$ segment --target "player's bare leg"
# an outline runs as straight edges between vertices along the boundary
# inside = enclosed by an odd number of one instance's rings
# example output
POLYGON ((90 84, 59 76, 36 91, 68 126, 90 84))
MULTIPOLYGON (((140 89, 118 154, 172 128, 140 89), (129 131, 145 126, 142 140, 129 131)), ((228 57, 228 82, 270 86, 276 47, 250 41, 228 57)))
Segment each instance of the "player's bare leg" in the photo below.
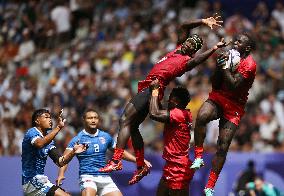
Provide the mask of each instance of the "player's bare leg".
POLYGON ((189 190, 187 189, 176 190, 174 189, 170 189, 169 194, 171 196, 188 196, 189 194, 189 190))
POLYGON ((143 139, 140 133, 138 128, 141 122, 143 122, 147 115, 147 113, 142 115, 136 111, 135 107, 132 103, 128 103, 120 120, 120 129, 119 133, 116 148, 113 157, 105 167, 100 169, 101 172, 109 172, 123 169, 122 168, 122 163, 121 161, 125 146, 130 137, 131 136, 135 154, 136 158, 137 170, 132 178, 129 182, 129 184, 133 184, 139 181, 151 171, 144 163, 144 144, 143 139))
POLYGON ((205 191, 207 190, 211 191, 209 190, 213 191, 216 182, 221 171, 226 160, 227 153, 229 149, 229 147, 237 129, 237 126, 231 122, 223 118, 220 119, 219 128, 220 126, 217 147, 217 151, 212 161, 212 168, 209 177, 206 187, 205 191))
POLYGON ((130 136, 131 126, 135 121, 137 121, 138 114, 133 104, 129 102, 126 106, 122 115, 119 122, 120 130, 118 134, 117 143, 114 153, 112 158, 104 168, 99 169, 99 171, 104 172, 109 172, 119 170, 123 169, 122 168, 122 162, 121 162, 124 150, 128 140, 129 140, 130 136))
POLYGON ((92 188, 88 187, 86 188, 82 191, 82 196, 92 196, 96 195, 96 190, 92 188))
POLYGON ((201 107, 198 112, 195 126, 194 130, 195 152, 195 159, 191 167, 191 169, 198 169, 204 165, 203 158, 202 160, 203 150, 203 145, 206 135, 206 127, 207 123, 218 118, 218 110, 217 105, 213 102, 209 100, 206 100, 201 107))
POLYGON ((189 191, 187 187, 187 189, 172 189, 168 188, 163 178, 162 177, 159 183, 157 191, 156 196, 170 196, 168 195, 173 196, 187 196, 189 195, 189 191))
POLYGON ((120 130, 118 134, 117 143, 116 147, 124 149, 130 137, 131 133, 131 126, 133 126, 136 122, 138 118, 138 113, 132 103, 128 103, 126 106, 124 111, 119 122, 120 130))
POLYGON ((139 124, 143 122, 147 115, 148 114, 145 114, 139 113, 139 117, 136 122, 136 125, 131 126, 131 133, 132 143, 134 150, 136 158, 137 170, 135 171, 133 176, 129 182, 130 185, 134 184, 140 181, 142 178, 150 173, 150 168, 145 165, 144 160, 144 143, 143 139, 139 130, 139 124))
POLYGON ((122 196, 122 193, 119 191, 115 191, 102 195, 105 196, 122 196))
POLYGON ((159 183, 157 191, 156 196, 165 196, 169 195, 169 188, 167 187, 165 182, 163 178, 161 178, 159 183))

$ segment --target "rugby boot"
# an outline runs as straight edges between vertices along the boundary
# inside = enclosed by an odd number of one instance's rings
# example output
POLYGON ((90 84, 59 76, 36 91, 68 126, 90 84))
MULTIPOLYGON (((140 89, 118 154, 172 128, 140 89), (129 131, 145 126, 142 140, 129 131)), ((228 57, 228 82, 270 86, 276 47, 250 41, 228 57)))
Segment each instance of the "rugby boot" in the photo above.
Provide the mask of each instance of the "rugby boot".
POLYGON ((100 172, 106 172, 108 173, 114 171, 122 170, 122 161, 118 161, 118 163, 115 163, 113 160, 109 160, 106 166, 102 168, 99 169, 100 172))
POLYGON ((204 162, 202 158, 196 158, 192 164, 190 168, 191 169, 197 170, 204 166, 204 162))
POLYGON ((210 188, 205 188, 204 190, 205 196, 214 196, 214 190, 210 188))
POLYGON ((129 185, 135 184, 135 183, 139 182, 142 178, 150 173, 150 168, 146 165, 145 164, 142 168, 135 171, 133 176, 131 180, 129 181, 129 185))

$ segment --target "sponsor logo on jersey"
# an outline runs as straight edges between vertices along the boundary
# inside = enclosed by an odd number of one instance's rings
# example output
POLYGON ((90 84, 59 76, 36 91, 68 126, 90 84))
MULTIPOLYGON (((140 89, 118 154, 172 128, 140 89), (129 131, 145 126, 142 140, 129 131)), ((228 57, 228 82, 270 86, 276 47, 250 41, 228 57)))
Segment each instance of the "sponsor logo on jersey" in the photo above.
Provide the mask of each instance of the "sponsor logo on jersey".
POLYGON ((103 144, 107 143, 106 142, 105 138, 101 137, 99 137, 100 142, 103 144))

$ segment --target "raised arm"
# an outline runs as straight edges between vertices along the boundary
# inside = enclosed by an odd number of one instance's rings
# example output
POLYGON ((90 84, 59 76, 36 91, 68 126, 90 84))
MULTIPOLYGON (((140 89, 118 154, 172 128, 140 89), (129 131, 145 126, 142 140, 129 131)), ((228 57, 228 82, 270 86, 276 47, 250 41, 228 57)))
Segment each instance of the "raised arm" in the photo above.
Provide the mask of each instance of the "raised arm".
POLYGON ((49 144, 55 137, 64 126, 65 121, 66 120, 62 118, 63 109, 62 111, 61 109, 61 112, 59 114, 57 121, 58 121, 58 125, 51 131, 45 136, 42 138, 37 138, 34 143, 34 146, 38 148, 41 148, 49 144))
POLYGON ((178 34, 178 44, 180 44, 184 42, 187 38, 189 34, 189 30, 197 27, 202 25, 206 25, 210 27, 212 29, 214 25, 217 26, 222 26, 223 21, 221 20, 221 16, 220 16, 217 14, 216 14, 213 16, 208 18, 202 19, 196 19, 185 22, 180 26, 178 34))
POLYGON ((244 82, 245 82, 245 78, 243 77, 241 73, 232 74, 229 68, 225 66, 226 62, 226 61, 228 58, 227 54, 223 53, 224 54, 220 54, 217 59, 217 66, 222 68, 222 73, 224 82, 226 85, 230 90, 233 90, 237 88, 244 82))
POLYGON ((152 81, 151 86, 152 92, 150 102, 149 112, 150 114, 150 118, 156 121, 163 122, 169 122, 170 117, 169 112, 168 110, 161 110, 159 107, 159 102, 158 98, 159 94, 159 82, 157 78, 156 80, 152 81))
POLYGON ((206 51, 202 53, 197 55, 193 58, 192 58, 188 61, 186 65, 187 67, 187 71, 189 71, 196 67, 196 66, 200 64, 209 58, 217 49, 227 46, 230 43, 226 43, 224 40, 224 38, 222 38, 220 42, 219 42, 214 46, 210 49, 209 49, 206 51))

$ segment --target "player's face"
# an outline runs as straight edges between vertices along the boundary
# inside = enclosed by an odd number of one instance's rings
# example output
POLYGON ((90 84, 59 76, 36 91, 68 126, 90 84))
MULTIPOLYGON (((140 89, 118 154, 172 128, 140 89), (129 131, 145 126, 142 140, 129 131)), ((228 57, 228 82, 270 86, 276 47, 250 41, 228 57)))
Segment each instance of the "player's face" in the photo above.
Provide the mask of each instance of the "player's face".
POLYGON ((170 110, 177 107, 179 103, 178 99, 172 95, 170 95, 168 102, 168 109, 170 110))
POLYGON ((85 128, 89 129, 87 128, 92 129, 96 129, 99 122, 99 117, 97 113, 92 111, 88 112, 87 112, 84 119, 85 127, 85 128))
POLYGON ((43 129, 43 130, 52 128, 52 122, 51 117, 49 113, 45 113, 43 114, 37 118, 37 123, 39 127, 43 129))
POLYGON ((191 55, 195 53, 195 44, 193 40, 189 39, 188 39, 182 44, 181 48, 181 52, 182 50, 183 54, 191 55))
POLYGON ((233 48, 240 52, 242 54, 246 51, 248 44, 247 45, 248 41, 248 37, 244 35, 239 35, 234 43, 234 47, 233 48))
POLYGON ((255 186, 256 190, 260 191, 261 190, 263 185, 263 181, 259 179, 256 179, 255 182, 255 186))

